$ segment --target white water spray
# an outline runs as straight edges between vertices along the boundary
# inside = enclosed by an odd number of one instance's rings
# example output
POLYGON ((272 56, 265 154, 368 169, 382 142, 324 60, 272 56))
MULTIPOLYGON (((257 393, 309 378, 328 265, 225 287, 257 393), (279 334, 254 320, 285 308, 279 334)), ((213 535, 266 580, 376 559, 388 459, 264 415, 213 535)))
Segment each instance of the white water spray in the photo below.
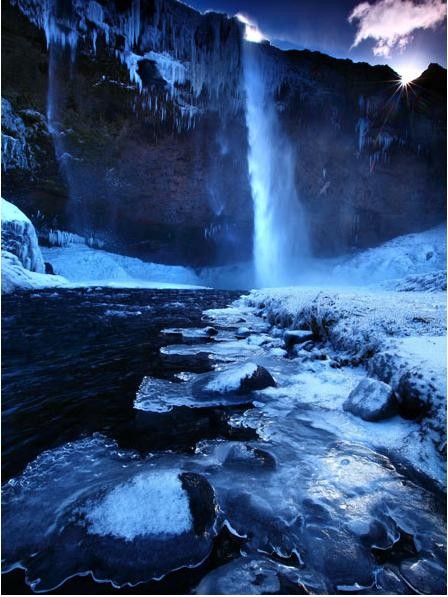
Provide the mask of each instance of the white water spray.
POLYGON ((297 194, 295 180, 295 160, 292 148, 281 127, 276 110, 274 95, 276 86, 274 69, 263 60, 262 47, 246 41, 244 49, 244 74, 246 98, 246 122, 248 130, 249 144, 248 162, 252 194, 254 205, 254 260, 257 286, 278 286, 296 283, 304 260, 308 254, 308 241, 303 208, 297 194))

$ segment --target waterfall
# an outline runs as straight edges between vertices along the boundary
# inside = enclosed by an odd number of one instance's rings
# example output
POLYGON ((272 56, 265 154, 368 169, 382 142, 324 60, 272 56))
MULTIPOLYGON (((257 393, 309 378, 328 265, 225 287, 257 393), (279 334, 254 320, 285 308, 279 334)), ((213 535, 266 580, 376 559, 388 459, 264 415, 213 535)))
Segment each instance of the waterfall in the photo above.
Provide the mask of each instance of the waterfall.
POLYGON ((283 130, 276 110, 275 97, 278 81, 275 64, 266 63, 262 45, 245 41, 243 51, 244 79, 246 98, 246 121, 249 142, 248 163, 251 188, 254 206, 254 247, 253 251, 257 286, 278 286, 296 283, 304 261, 308 254, 308 241, 303 208, 298 197, 295 180, 295 158, 293 149, 283 130))

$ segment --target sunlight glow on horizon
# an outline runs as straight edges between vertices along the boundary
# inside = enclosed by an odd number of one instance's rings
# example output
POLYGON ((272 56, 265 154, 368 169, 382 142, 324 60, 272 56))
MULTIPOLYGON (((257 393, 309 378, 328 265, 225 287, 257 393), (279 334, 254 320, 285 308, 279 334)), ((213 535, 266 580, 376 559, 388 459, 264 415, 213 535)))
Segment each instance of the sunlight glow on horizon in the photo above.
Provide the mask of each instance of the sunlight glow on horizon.
POLYGON ((259 29, 257 25, 251 21, 247 16, 241 13, 236 13, 236 18, 245 25, 245 39, 252 42, 259 43, 266 39, 267 39, 259 29))
POLYGON ((400 66, 396 69, 400 77, 400 82, 403 86, 407 85, 411 82, 416 79, 422 74, 423 70, 421 67, 411 63, 400 66))

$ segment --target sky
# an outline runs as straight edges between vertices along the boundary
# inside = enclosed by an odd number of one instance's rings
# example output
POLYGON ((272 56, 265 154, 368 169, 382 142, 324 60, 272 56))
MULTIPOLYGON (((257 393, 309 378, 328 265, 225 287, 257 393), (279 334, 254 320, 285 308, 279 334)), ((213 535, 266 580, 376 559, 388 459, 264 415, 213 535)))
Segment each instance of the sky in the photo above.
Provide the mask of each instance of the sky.
POLYGON ((446 0, 368 0, 364 1, 342 0, 184 0, 191 6, 201 11, 214 10, 232 15, 239 13, 247 17, 272 44, 283 49, 304 49, 317 50, 339 58, 349 58, 355 61, 363 61, 373 64, 387 64, 400 74, 417 76, 433 61, 446 67, 446 0))

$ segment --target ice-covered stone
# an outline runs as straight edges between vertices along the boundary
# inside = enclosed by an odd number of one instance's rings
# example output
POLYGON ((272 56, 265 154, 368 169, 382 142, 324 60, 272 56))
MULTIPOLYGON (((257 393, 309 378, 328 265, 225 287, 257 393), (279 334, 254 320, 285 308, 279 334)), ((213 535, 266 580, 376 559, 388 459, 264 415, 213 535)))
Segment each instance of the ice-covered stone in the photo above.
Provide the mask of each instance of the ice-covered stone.
POLYGON ((14 205, 2 198, 1 214, 2 234, 2 240, 1 244, 2 250, 16 255, 19 260, 25 269, 39 273, 45 273, 45 267, 34 226, 26 215, 14 205))
POLYGON ((397 411, 397 406, 394 394, 392 388, 387 384, 375 379, 369 378, 364 378, 352 391, 349 395, 343 406, 344 410, 348 411, 366 421, 378 421, 394 415, 397 411))
POLYGON ((224 461, 224 465, 230 467, 255 468, 269 470, 275 470, 277 463, 274 455, 265 450, 243 444, 235 444, 230 449, 224 461))
POLYGON ((222 394, 231 393, 242 394, 246 394, 257 390, 261 390, 270 386, 276 386, 276 382, 268 371, 263 367, 251 362, 229 368, 217 374, 205 387, 205 391, 222 394))
POLYGON ((7 544, 3 554, 6 571, 17 567, 18 563, 27 570, 27 581, 34 590, 45 592, 60 586, 68 577, 91 573, 99 582, 109 582, 118 587, 161 577, 178 568, 198 566, 210 552, 215 534, 217 507, 214 490, 203 475, 173 466, 154 467, 151 457, 143 459, 131 451, 119 450, 115 443, 96 435, 43 453, 28 465, 21 476, 6 483, 2 489, 4 504, 2 512, 7 544))

